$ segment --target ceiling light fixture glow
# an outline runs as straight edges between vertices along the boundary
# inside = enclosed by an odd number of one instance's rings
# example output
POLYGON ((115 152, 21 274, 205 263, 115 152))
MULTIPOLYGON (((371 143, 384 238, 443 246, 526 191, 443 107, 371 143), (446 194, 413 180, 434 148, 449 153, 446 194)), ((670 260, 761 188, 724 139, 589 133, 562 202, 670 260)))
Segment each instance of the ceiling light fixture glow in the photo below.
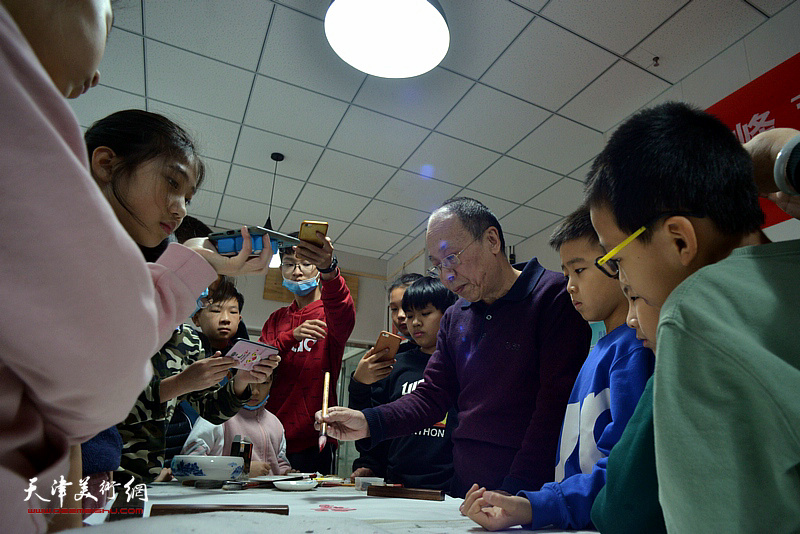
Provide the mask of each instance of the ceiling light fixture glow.
POLYGON ((450 34, 444 14, 437 0, 334 0, 327 11, 324 24, 327 40, 335 52, 346 62, 358 70, 374 76, 386 78, 406 78, 420 75, 431 70, 441 62, 449 50, 450 34))

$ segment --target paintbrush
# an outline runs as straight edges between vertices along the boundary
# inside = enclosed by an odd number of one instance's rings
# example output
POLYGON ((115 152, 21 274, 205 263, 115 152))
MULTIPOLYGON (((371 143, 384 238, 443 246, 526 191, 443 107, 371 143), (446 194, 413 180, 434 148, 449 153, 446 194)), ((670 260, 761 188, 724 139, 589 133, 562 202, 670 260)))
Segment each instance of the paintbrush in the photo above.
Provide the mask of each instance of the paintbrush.
POLYGON ((327 424, 324 420, 324 418, 327 414, 329 401, 329 394, 330 372, 326 371, 324 377, 324 385, 322 407, 322 411, 323 421, 320 427, 320 433, 318 442, 319 444, 319 450, 321 453, 327 442, 326 430, 327 432, 327 424))

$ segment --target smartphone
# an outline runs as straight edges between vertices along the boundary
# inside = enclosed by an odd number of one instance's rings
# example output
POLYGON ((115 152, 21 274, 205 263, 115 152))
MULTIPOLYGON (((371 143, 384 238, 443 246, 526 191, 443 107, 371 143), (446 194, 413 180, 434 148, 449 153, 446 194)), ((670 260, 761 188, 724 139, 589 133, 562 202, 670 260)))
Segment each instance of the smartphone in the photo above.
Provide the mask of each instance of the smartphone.
POLYGON ((325 235, 327 234, 328 226, 328 222, 314 221, 309 221, 307 220, 302 222, 299 230, 298 237, 300 240, 310 242, 320 247, 324 247, 324 240, 317 236, 317 231, 325 235))
POLYGON ((389 348, 389 352, 386 359, 393 359, 397 352, 400 344, 404 341, 403 337, 383 330, 379 335, 378 339, 375 345, 375 353, 384 349, 389 348))
MULTIPOLYGON (((270 241, 273 253, 280 248, 284 248, 299 244, 300 240, 279 232, 258 226, 247 226, 252 240, 252 256, 258 256, 263 248, 265 234, 270 241)), ((224 256, 234 256, 241 251, 243 244, 243 239, 241 233, 241 229, 212 233, 208 237, 212 242, 219 253, 224 256)))
POLYGON ((248 340, 240 339, 231 348, 225 356, 231 357, 237 360, 237 364, 233 366, 233 368, 245 370, 250 370, 259 362, 279 353, 279 349, 273 346, 248 340))

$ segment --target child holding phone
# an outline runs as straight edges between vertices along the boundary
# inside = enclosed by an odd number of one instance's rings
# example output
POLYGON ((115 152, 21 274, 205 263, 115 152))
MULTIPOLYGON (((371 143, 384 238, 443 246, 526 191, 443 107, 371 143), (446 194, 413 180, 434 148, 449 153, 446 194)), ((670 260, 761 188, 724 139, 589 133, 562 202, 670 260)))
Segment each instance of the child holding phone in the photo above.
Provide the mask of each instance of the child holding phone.
MULTIPOLYGON (((352 380, 350 384, 350 408, 359 410, 390 402, 410 393, 424 380, 423 376, 429 357, 435 351, 440 321, 446 309, 456 301, 456 295, 448 290, 438 278, 422 277, 407 288, 402 296, 402 306, 406 316, 406 324, 412 339, 418 344, 415 348, 397 355, 395 364, 385 383, 378 388, 352 380)), ((414 434, 382 442, 373 449, 367 450, 357 443, 361 456, 353 462, 354 476, 378 476, 407 487, 450 491, 451 481, 453 475, 451 434, 457 423, 455 410, 450 409, 444 420, 414 434)))

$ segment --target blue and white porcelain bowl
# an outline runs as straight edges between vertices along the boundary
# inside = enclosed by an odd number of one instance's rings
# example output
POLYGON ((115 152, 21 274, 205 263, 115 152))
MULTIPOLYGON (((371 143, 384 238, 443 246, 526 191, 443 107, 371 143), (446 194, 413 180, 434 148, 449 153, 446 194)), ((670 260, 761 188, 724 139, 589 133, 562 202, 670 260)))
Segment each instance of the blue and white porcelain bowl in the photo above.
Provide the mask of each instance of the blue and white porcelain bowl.
POLYGON ((230 456, 177 455, 173 457, 171 466, 173 475, 180 481, 203 480, 220 481, 235 480, 242 474, 244 462, 243 457, 230 456))

